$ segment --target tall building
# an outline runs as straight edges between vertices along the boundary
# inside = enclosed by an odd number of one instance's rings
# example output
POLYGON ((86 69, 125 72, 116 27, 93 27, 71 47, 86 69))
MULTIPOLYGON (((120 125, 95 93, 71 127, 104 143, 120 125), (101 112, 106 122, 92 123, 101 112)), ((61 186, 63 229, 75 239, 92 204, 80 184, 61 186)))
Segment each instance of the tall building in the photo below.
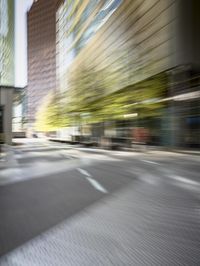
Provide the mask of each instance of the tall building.
POLYGON ((34 2, 31 8, 28 13, 28 25, 27 23, 28 31, 28 84, 26 92, 26 107, 28 127, 32 127, 34 124, 37 111, 44 97, 52 90, 56 90, 56 12, 57 4, 58 0, 39 0, 34 2))
MULTIPOLYGON (((135 98, 129 99, 130 111, 137 113, 137 119, 125 120, 132 126, 141 126, 150 127, 155 140, 160 144, 180 146, 187 140, 195 142, 200 131, 199 118, 200 114, 199 105, 199 91, 198 93, 200 66, 200 53, 198 47, 200 43, 200 35, 198 31, 200 24, 198 13, 200 2, 196 0, 187 1, 169 0, 150 0, 146 1, 140 0, 108 0, 102 1, 91 0, 87 1, 64 1, 57 13, 57 70, 58 86, 61 92, 72 90, 71 96, 83 85, 86 87, 85 94, 86 101, 89 89, 95 95, 89 98, 93 100, 120 92, 132 95, 137 92, 135 98), (166 88, 162 93, 156 92, 161 81, 166 88), (91 73, 89 79, 87 75, 87 71, 91 73)), ((118 120, 115 124, 119 124, 118 120)))
POLYGON ((12 108, 14 85, 14 36, 14 0, 0 0, 0 141, 10 144, 12 140, 12 108))

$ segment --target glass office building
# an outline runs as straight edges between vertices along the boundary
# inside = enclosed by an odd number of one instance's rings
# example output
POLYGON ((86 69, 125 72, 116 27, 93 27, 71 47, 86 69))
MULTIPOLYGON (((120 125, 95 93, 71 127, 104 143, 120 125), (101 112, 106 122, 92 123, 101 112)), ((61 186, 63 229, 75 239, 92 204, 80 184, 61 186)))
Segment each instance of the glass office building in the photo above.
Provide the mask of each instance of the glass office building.
POLYGON ((0 51, 1 49, 0 58, 0 85, 11 86, 15 85, 14 84, 14 0, 0 0, 0 51))
POLYGON ((66 1, 62 4, 58 10, 57 15, 57 72, 58 82, 59 86, 62 91, 67 89, 68 85, 68 81, 67 72, 77 56, 79 55, 84 48, 118 8, 122 4, 122 0, 106 1, 92 0, 94 1, 66 1))
POLYGON ((92 65, 104 70, 115 79, 118 75, 118 82, 109 90, 113 91, 142 80, 171 67, 171 56, 173 52, 171 48, 171 41, 173 38, 171 30, 175 19, 171 14, 174 7, 174 1, 143 1, 137 0, 133 1, 113 0, 101 1, 65 1, 57 13, 57 32, 58 74, 61 81, 61 87, 66 86, 67 82, 65 80, 68 67, 72 68, 83 62, 88 65, 92 65))
MULTIPOLYGON (((199 33, 195 31, 199 28, 200 20, 198 16, 199 1, 157 0, 104 0, 72 1, 68 0, 63 2, 57 12, 57 41, 57 83, 61 92, 74 91, 85 82, 88 89, 95 92, 94 88, 99 87, 98 95, 93 95, 92 100, 124 90, 124 94, 130 94, 134 91, 139 91, 134 101, 130 99, 129 104, 133 106, 138 106, 137 110, 138 114, 137 125, 151 127, 153 131, 159 132, 155 138, 158 143, 169 145, 179 145, 185 142, 187 135, 195 131, 188 125, 194 121, 199 121, 198 93, 186 103, 185 99, 187 94, 196 91, 199 85, 198 74, 200 70, 200 55, 198 47, 200 43, 199 33), (165 87, 161 94, 155 92, 161 79, 165 82, 165 87), (149 116, 153 102, 158 108, 152 112, 152 117, 149 116), (93 81, 89 80, 83 72, 91 74, 93 81), (185 100, 177 102, 177 96, 182 94, 186 96, 178 97, 185 100), (185 85, 185 79, 190 81, 185 85), (82 82, 76 82, 82 78, 82 82), (145 89, 147 94, 142 93, 145 89), (194 105, 196 110, 191 109, 194 105), (185 108, 180 107, 181 103, 185 108), (196 101, 193 106, 192 101, 196 101)), ((200 126, 196 125, 196 135, 199 131, 200 126)))
POLYGON ((12 135, 12 110, 13 92, 15 79, 14 72, 14 12, 14 0, 0 0, 0 136, 1 142, 11 143, 12 135))

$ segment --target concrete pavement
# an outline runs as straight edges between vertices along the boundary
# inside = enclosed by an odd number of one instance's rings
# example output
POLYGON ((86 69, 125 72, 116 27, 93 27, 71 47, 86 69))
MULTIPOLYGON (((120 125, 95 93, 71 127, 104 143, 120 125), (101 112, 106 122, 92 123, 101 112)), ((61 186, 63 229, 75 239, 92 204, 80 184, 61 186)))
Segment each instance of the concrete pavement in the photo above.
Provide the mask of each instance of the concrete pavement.
POLYGON ((19 180, 12 174, 12 182, 0 184, 0 216, 4 217, 0 221, 0 254, 4 255, 0 261, 0 265, 6 266, 23 265, 152 265, 200 265, 199 249, 200 233, 200 196, 199 157, 163 152, 148 154, 115 151, 102 153, 80 149, 71 149, 71 147, 56 144, 42 143, 36 141, 17 148, 13 153, 23 177, 19 180), (43 168, 41 175, 35 174, 40 172, 43 168), (46 172, 44 170, 43 164, 45 164, 46 172))
POLYGON ((4 144, 1 145, 0 163, 0 169, 13 167, 16 166, 16 161, 14 157, 14 153, 12 147, 8 145, 4 144))

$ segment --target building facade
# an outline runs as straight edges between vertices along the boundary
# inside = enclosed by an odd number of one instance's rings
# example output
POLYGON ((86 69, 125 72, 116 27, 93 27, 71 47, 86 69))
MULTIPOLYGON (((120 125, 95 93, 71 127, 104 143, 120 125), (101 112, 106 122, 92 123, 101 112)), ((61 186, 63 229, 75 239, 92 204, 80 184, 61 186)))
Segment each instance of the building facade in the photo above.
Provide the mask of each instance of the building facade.
MULTIPOLYGON (((114 1, 83 1, 79 5, 73 2, 65 2, 58 12, 58 46, 59 56, 58 63, 60 67, 59 72, 61 79, 65 79, 67 74, 66 68, 70 65, 70 70, 83 62, 88 65, 98 65, 98 69, 107 69, 109 74, 120 77, 117 84, 111 88, 109 92, 117 90, 131 84, 136 83, 164 70, 172 67, 172 55, 174 52, 172 49, 173 32, 171 30, 175 21, 175 17, 170 17, 175 5, 175 1, 157 1, 153 0, 147 1, 143 1, 137 0, 133 1, 125 0, 116 0, 114 1), (118 71, 122 75, 117 75, 118 71)), ((66 82, 62 83, 66 86, 66 82)))
POLYGON ((54 0, 40 0, 34 2, 30 10, 29 10, 27 19, 28 21, 28 85, 26 91, 26 108, 28 127, 30 128, 34 125, 36 113, 44 98, 49 92, 56 89, 56 12, 58 1, 54 0))
MULTIPOLYGON (((87 82, 85 94, 91 89, 91 93, 95 93, 89 98, 94 100, 123 90, 131 95, 138 91, 137 96, 128 103, 139 107, 131 110, 137 113, 137 117, 131 126, 137 125, 151 127, 152 132, 157 131, 157 144, 180 146, 188 140, 195 143, 199 133, 199 93, 200 53, 198 47, 200 43, 200 37, 198 31, 200 20, 198 16, 199 4, 198 0, 187 1, 171 0, 150 0, 146 1, 140 0, 116 0, 94 1, 64 1, 57 13, 57 72, 58 86, 61 92, 71 91, 71 95, 87 82), (156 85, 164 75, 165 90, 160 94, 156 85), (147 105, 146 113, 142 112, 141 106, 147 105), (153 110, 152 103, 158 108, 153 110), (85 73, 90 72, 90 79, 85 73), (82 78, 82 82, 76 83, 82 78), (142 93, 146 89, 147 93, 142 93), (151 110, 152 117, 149 116, 151 110)), ((200 142, 196 141, 197 147, 200 142)))
POLYGON ((14 0, 0 0, 0 60, 0 137, 1 141, 11 145, 12 139, 12 109, 14 86, 14 37, 14 0))

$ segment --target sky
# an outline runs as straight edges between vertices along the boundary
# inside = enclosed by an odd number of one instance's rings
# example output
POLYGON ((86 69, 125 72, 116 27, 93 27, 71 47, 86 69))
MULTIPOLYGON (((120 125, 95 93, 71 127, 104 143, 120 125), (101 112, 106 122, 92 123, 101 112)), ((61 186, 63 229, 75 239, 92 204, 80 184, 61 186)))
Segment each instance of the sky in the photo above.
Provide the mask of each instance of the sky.
POLYGON ((18 87, 25 87, 27 84, 27 32, 26 13, 28 9, 29 9, 31 5, 33 0, 15 0, 15 86, 18 87))

